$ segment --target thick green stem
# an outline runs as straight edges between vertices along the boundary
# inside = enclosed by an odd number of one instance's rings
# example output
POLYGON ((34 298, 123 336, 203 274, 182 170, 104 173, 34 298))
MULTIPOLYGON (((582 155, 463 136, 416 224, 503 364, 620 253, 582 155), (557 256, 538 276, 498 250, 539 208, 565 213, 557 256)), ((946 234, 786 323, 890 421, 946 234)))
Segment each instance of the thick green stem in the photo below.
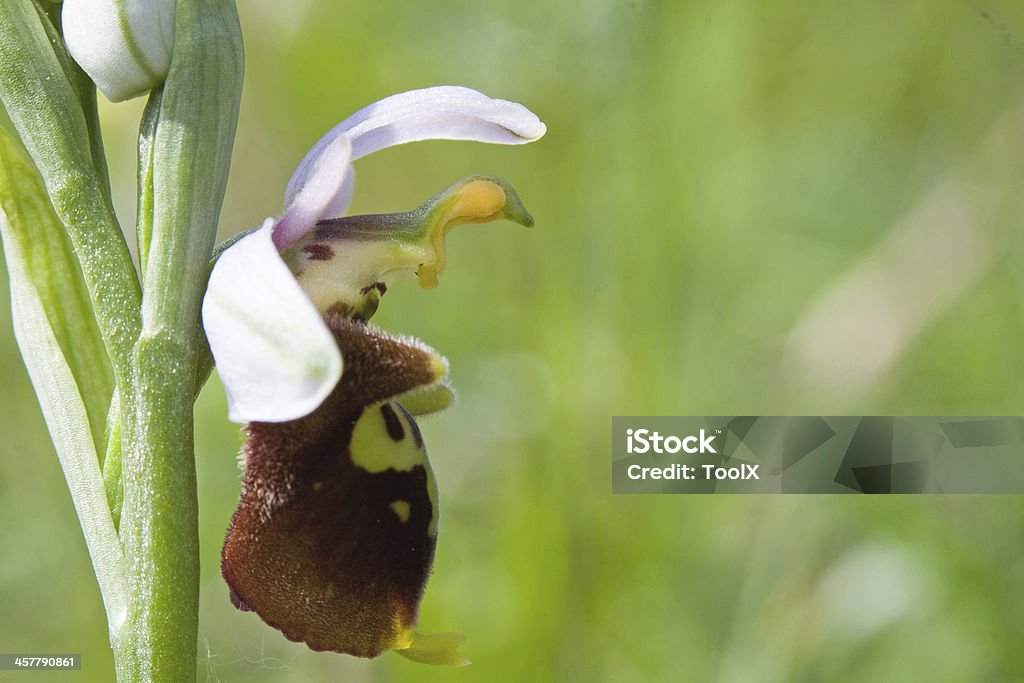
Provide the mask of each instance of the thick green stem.
POLYGON ((121 536, 129 563, 131 596, 128 623, 114 650, 119 681, 191 681, 195 678, 199 575, 197 503, 193 448, 192 393, 195 370, 195 338, 168 331, 143 338, 137 344, 132 357, 133 379, 131 398, 123 404, 124 434, 130 434, 130 445, 123 455, 122 484, 125 495, 121 520, 121 536))
POLYGON ((128 393, 122 395, 122 508, 119 529, 130 569, 131 601, 124 635, 114 643, 118 680, 189 682, 195 679, 198 614, 199 554, 193 432, 193 410, 198 362, 205 345, 199 319, 227 176, 239 106, 242 70, 241 36, 234 4, 229 0, 178 0, 174 53, 170 72, 162 90, 153 94, 140 130, 139 190, 140 196, 139 233, 143 287, 142 333, 131 354, 131 378, 128 393))

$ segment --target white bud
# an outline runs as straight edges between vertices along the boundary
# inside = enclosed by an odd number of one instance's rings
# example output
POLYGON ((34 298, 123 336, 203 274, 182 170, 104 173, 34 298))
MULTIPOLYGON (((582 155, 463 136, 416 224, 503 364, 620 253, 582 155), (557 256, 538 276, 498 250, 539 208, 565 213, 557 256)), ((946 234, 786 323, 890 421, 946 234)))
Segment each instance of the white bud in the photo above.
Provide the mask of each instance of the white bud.
POLYGON ((174 40, 176 0, 64 0, 62 18, 65 41, 72 56, 110 101, 117 102, 143 94, 162 83, 168 74, 174 40))

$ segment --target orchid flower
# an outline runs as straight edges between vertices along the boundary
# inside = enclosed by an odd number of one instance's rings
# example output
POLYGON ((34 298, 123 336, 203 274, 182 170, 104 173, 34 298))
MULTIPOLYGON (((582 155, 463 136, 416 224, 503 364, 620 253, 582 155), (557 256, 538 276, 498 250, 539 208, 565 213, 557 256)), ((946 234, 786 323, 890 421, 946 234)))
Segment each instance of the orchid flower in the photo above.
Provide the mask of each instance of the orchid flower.
MULTIPOLYGON (((355 218, 332 231, 346 242, 344 250, 334 249, 330 264, 311 252, 310 234, 321 220, 342 216, 350 200, 352 184, 351 162, 374 151, 403 143, 431 139, 472 140, 504 144, 523 144, 540 138, 547 129, 531 111, 515 103, 493 99, 467 88, 443 86, 402 93, 370 105, 340 123, 316 143, 294 172, 285 193, 285 213, 277 220, 270 218, 223 253, 213 270, 203 308, 204 326, 229 400, 229 417, 235 422, 283 422, 307 415, 324 400, 342 376, 342 359, 322 317, 332 302, 325 290, 335 290, 354 307, 360 299, 374 299, 375 293, 359 294, 362 288, 392 281, 423 269, 422 284, 431 284, 429 273, 444 269, 443 234, 455 224, 507 217, 526 223, 530 221, 513 190, 500 181, 483 178, 437 196, 431 204, 441 213, 355 218), (315 266, 306 277, 310 281, 305 291, 289 264, 296 268, 315 266), (322 272, 327 266, 337 281, 320 289, 322 272), (317 286, 313 301, 306 292, 317 286)), ((318 233, 332 232, 326 225, 318 233)))
POLYGON ((460 180, 409 213, 342 217, 352 195, 353 161, 385 147, 427 139, 475 140, 503 144, 522 144, 542 137, 546 126, 520 104, 490 98, 467 88, 444 86, 397 94, 364 108, 328 132, 303 159, 286 187, 284 214, 241 237, 223 252, 212 271, 203 307, 204 327, 228 397, 230 419, 248 423, 242 500, 234 516, 222 557, 222 569, 236 607, 252 610, 291 639, 306 642, 311 648, 372 657, 390 649, 418 661, 443 664, 466 663, 456 649, 463 639, 458 634, 420 635, 413 630, 419 603, 432 564, 437 530, 437 492, 414 414, 433 412, 447 406, 454 396, 444 383, 448 364, 439 354, 417 341, 391 336, 367 325, 387 289, 398 279, 416 277, 424 289, 433 288, 445 267, 444 237, 455 225, 507 219, 529 226, 534 222, 509 184, 492 176, 476 175, 460 180))

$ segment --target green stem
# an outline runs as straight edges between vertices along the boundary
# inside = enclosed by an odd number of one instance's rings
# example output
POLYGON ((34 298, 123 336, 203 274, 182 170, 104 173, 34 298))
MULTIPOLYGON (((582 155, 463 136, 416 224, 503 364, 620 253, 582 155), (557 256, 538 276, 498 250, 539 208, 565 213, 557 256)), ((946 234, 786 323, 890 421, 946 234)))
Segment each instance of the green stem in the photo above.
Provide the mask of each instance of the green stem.
POLYGON ((191 681, 195 678, 199 575, 198 516, 193 444, 192 389, 194 382, 194 339, 167 332, 142 338, 133 350, 133 385, 129 400, 123 404, 125 447, 121 478, 124 495, 120 527, 121 537, 131 571, 129 616, 123 639, 115 643, 115 661, 119 681, 191 681))
POLYGON ((228 171, 241 91, 242 62, 240 30, 234 4, 228 0, 178 0, 173 65, 161 92, 153 93, 140 130, 139 190, 140 198, 139 231, 143 287, 141 334, 131 353, 130 391, 122 395, 122 504, 120 532, 131 574, 131 600, 124 638, 115 643, 115 660, 119 681, 188 681, 195 680, 199 581, 198 529, 193 434, 193 406, 199 361, 205 345, 199 319, 228 171))

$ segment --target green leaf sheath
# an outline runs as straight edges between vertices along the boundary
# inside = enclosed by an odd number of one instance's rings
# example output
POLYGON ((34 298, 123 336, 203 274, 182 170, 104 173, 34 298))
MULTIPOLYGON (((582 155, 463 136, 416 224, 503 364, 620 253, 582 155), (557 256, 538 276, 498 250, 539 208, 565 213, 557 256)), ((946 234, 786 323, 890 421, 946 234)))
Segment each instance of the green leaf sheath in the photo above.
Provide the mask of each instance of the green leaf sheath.
POLYGON ((130 350, 141 330, 141 293, 134 267, 111 204, 105 171, 96 164, 99 141, 79 99, 79 90, 71 83, 51 40, 54 32, 47 33, 48 18, 39 14, 31 0, 4 0, 0 5, 0 99, 41 174, 54 209, 74 245, 96 317, 118 384, 128 378, 130 350))
POLYGON ((106 451, 102 466, 103 481, 109 508, 115 529, 120 526, 120 516, 123 500, 123 491, 121 479, 122 458, 121 419, 121 403, 119 394, 116 390, 111 400, 107 423, 106 444, 106 451))
POLYGON ((152 96, 140 129, 140 246, 143 287, 143 329, 131 357, 131 390, 122 396, 122 472, 123 502, 120 520, 121 537, 132 574, 132 596, 125 642, 114 650, 120 680, 191 681, 195 678, 198 616, 198 529, 193 436, 193 405, 200 354, 206 344, 198 321, 228 173, 243 77, 241 35, 234 3, 223 0, 179 0, 172 67, 161 92, 152 96))
POLYGON ((51 328, 69 367, 86 410, 94 446, 101 454, 105 446, 104 428, 113 388, 113 377, 80 268, 71 244, 52 208, 38 173, 17 142, 9 133, 0 128, 0 203, 10 222, 12 234, 25 261, 24 267, 36 290, 51 328))
POLYGON ((154 153, 158 121, 160 117, 162 94, 162 88, 151 92, 140 123, 138 143, 137 192, 137 208, 136 229, 139 258, 144 283, 150 245, 152 240, 154 200, 154 153))
POLYGON ((195 0, 179 3, 178 29, 171 69, 163 91, 152 151, 153 196, 153 226, 148 258, 142 267, 146 290, 143 307, 144 335, 154 331, 153 320, 190 336, 195 335, 229 169, 241 89, 243 59, 237 15, 231 0, 195 0), (181 292, 177 283, 189 283, 188 292, 181 292))
POLYGON ((35 0, 36 4, 42 19, 42 24, 55 54, 67 78, 77 94, 89 132, 90 147, 94 164, 108 196, 110 196, 109 177, 103 144, 97 102, 97 88, 93 82, 71 57, 67 51, 62 37, 61 22, 61 5, 47 0, 35 0))

